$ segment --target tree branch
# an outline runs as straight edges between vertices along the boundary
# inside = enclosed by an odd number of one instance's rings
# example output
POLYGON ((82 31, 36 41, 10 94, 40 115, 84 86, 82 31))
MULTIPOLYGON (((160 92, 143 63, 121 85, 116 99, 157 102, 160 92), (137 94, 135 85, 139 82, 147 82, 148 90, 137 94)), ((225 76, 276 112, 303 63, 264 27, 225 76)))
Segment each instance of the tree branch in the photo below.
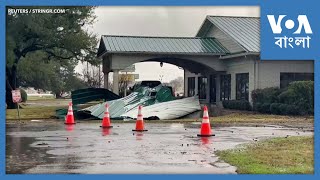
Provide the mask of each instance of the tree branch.
POLYGON ((56 54, 53 52, 49 50, 43 50, 49 55, 48 58, 49 60, 52 56, 53 57, 60 59, 69 59, 74 58, 78 59, 77 56, 79 54, 77 54, 70 52, 74 55, 67 56, 69 57, 64 57, 56 54))
POLYGON ((27 53, 39 50, 40 50, 44 47, 42 47, 38 44, 32 44, 32 45, 26 48, 21 51, 21 56, 25 57, 27 54, 27 53))

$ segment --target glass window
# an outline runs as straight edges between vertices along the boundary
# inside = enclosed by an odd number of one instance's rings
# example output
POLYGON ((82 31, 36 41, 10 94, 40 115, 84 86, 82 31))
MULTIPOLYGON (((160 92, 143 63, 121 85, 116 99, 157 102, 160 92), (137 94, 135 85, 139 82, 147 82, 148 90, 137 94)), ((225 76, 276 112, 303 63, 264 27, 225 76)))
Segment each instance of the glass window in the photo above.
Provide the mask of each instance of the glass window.
POLYGON ((291 82, 298 81, 314 81, 314 73, 280 73, 280 88, 284 88, 288 87, 291 82))
POLYGON ((220 100, 230 100, 231 98, 231 74, 226 74, 228 75, 221 75, 220 78, 220 100))
POLYGON ((240 74, 236 74, 236 99, 239 100, 248 100, 249 98, 249 73, 238 73, 240 74))
POLYGON ((198 77, 198 87, 199 99, 206 99, 206 95, 207 89, 208 81, 207 77, 198 77))
POLYGON ((195 77, 188 77, 188 97, 194 96, 195 94, 195 77))

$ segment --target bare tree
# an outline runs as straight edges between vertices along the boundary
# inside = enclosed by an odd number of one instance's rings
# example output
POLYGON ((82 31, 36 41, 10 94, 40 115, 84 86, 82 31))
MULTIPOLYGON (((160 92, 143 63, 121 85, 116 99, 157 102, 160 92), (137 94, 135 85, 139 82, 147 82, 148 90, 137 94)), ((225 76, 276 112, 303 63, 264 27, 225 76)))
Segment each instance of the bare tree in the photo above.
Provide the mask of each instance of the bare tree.
POLYGON ((185 91, 184 90, 184 81, 183 77, 177 77, 176 79, 172 80, 167 84, 172 87, 176 93, 181 92, 185 91))
POLYGON ((120 74, 119 85, 119 92, 120 96, 124 96, 123 97, 129 94, 128 89, 128 85, 132 84, 134 81, 134 75, 132 74, 120 74))
POLYGON ((103 81, 104 75, 103 77, 102 69, 100 64, 98 65, 91 65, 88 61, 84 67, 82 72, 84 81, 88 87, 94 87, 99 88, 103 87, 103 81))

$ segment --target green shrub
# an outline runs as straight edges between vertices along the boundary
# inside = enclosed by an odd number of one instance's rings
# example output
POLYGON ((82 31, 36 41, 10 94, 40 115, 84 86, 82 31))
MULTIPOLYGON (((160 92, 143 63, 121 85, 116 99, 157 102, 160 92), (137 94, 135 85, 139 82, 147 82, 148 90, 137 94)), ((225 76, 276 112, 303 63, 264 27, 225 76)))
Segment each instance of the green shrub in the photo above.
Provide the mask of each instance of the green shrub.
POLYGON ((269 87, 271 88, 257 89, 252 91, 252 99, 253 103, 272 103, 277 101, 278 99, 278 95, 283 91, 276 87, 269 87))
POLYGON ((251 106, 249 102, 250 101, 242 100, 229 100, 221 102, 223 103, 223 107, 227 109, 245 110, 251 110, 251 106))
POLYGON ((280 109, 280 105, 282 104, 279 103, 272 103, 270 106, 270 110, 271 114, 274 114, 281 115, 282 113, 280 109))
POLYGON ((280 104, 279 109, 282 115, 296 115, 300 114, 299 111, 297 107, 293 105, 284 104, 280 104))
POLYGON ((304 115, 303 111, 302 114, 300 110, 299 112, 299 107, 294 105, 286 105, 285 114, 288 115, 304 115))
POLYGON ((259 103, 257 104, 256 105, 256 111, 260 112, 261 113, 270 113, 270 103, 259 103))
POLYGON ((253 110, 256 111, 261 112, 262 110, 262 103, 257 103, 253 106, 253 110))
POLYGON ((299 108, 297 106, 293 105, 278 103, 272 103, 270 107, 270 110, 272 114, 283 115, 299 115, 300 113, 299 108))
POLYGON ((287 115, 299 115, 314 114, 314 81, 297 81, 290 84, 287 89, 271 88, 259 89, 252 91, 253 110, 257 111, 261 113, 267 113, 287 115))
POLYGON ((281 102, 279 106, 279 110, 281 113, 279 114, 283 115, 287 115, 287 105, 285 104, 281 104, 281 102))
POLYGON ((279 101, 284 104, 292 105, 296 107, 301 115, 310 114, 314 113, 314 82, 312 81, 297 81, 295 82, 294 82, 289 85, 287 90, 283 92, 279 95, 279 101))
POLYGON ((27 94, 25 90, 21 89, 20 90, 22 102, 26 102, 27 100, 27 94))
MULTIPOLYGON (((278 95, 283 91, 278 88, 274 87, 270 87, 272 88, 268 88, 253 90, 251 96, 252 94, 253 109, 260 112, 261 111, 268 111, 266 110, 262 110, 261 107, 262 104, 267 103, 269 104, 278 102, 278 95), (261 110, 258 110, 259 109, 261 110)), ((265 105, 263 109, 266 109, 264 108, 268 105, 265 105)))

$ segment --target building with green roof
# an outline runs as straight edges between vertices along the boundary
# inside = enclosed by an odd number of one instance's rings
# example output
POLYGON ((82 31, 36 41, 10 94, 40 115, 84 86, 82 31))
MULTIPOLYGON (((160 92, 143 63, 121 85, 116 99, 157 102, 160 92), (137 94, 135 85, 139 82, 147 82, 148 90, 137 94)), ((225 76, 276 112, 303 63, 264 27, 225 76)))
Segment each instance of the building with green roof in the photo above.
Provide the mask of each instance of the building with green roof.
POLYGON ((235 99, 252 101, 251 94, 252 90, 270 87, 279 87, 283 88, 287 87, 290 82, 298 80, 313 80, 314 74, 314 61, 308 61, 291 60, 285 61, 269 60, 263 61, 260 57, 260 18, 254 17, 207 16, 195 37, 158 37, 136 36, 120 36, 102 35, 97 55, 103 62, 104 82, 107 89, 109 72, 113 72, 113 92, 119 94, 119 72, 134 63, 151 61, 168 63, 184 68, 184 96, 191 96, 198 95, 200 99, 201 103, 212 104, 218 104, 222 101, 235 99))

